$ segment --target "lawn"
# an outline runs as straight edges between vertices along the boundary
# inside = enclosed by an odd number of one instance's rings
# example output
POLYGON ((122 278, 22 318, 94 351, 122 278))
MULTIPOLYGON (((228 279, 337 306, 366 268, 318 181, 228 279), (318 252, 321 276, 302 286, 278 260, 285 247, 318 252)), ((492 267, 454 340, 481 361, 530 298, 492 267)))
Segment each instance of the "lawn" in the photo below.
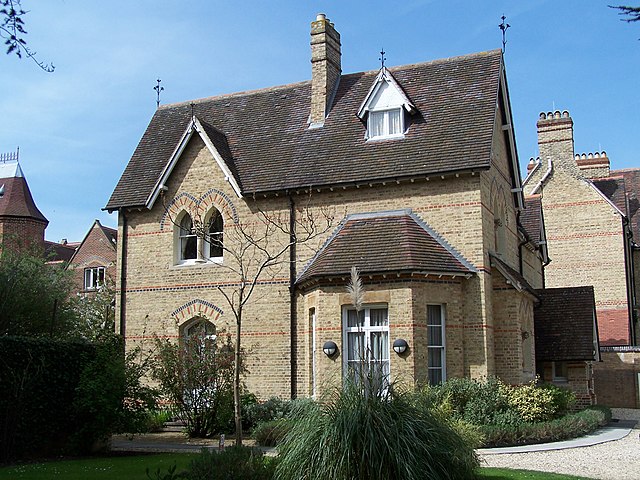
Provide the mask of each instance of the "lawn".
MULTIPOLYGON (((187 467, 191 459, 198 454, 188 453, 166 453, 149 455, 120 456, 54 461, 7 467, 0 467, 0 479, 33 480, 47 480, 51 479, 72 480, 114 480, 148 480, 145 469, 149 468, 152 478, 159 467, 162 473, 167 473, 168 468, 176 464, 178 472, 187 467)), ((491 468, 481 468, 479 478, 485 480, 587 480, 582 477, 578 477, 540 472, 491 468)))
POLYGON ((0 467, 0 479, 23 480, 47 480, 51 479, 72 480, 115 480, 148 480, 145 469, 149 468, 151 474, 155 473, 158 467, 164 473, 168 472, 168 468, 176 464, 178 472, 187 467, 193 457, 198 454, 192 453, 164 453, 162 454, 155 454, 128 456, 116 456, 70 460, 51 461, 43 463, 37 463, 6 467, 0 467))

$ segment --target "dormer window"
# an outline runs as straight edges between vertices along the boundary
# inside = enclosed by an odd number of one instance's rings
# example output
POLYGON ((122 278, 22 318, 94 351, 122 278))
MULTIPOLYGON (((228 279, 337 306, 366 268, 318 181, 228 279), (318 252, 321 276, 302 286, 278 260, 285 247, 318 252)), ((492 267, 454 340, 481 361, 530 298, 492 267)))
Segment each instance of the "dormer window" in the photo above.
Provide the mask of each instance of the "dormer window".
POLYGON ((405 133, 405 114, 414 112, 415 108, 402 89, 387 69, 383 67, 378 74, 359 110, 358 115, 367 124, 366 139, 371 140, 402 138, 405 133))
POLYGON ((403 136, 404 132, 404 115, 401 107, 391 109, 375 111, 371 111, 368 116, 367 133, 367 139, 386 138, 403 136))

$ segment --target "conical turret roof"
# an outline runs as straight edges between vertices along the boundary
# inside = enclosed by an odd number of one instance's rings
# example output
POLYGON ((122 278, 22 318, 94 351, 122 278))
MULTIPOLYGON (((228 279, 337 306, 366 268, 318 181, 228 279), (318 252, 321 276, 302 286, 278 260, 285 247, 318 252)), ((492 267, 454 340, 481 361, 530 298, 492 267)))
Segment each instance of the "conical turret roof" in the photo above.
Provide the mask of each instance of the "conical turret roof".
POLYGON ((47 223, 49 222, 36 206, 23 173, 18 161, 8 161, 0 163, 0 217, 17 217, 30 218, 47 223))

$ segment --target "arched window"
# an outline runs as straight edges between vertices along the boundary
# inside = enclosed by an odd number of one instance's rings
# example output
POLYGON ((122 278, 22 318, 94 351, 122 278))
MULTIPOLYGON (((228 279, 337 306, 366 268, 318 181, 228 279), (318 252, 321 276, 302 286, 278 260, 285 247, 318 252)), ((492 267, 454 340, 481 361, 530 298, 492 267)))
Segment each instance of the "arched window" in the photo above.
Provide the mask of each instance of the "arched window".
POLYGON ((223 219, 222 215, 218 210, 214 208, 208 220, 208 229, 204 244, 204 257, 211 259, 221 259, 223 256, 223 219))
POLYGON ((179 243, 178 247, 179 249, 178 260, 182 262, 190 260, 195 260, 197 257, 197 237, 193 229, 193 223, 189 214, 185 214, 179 224, 179 243))
POLYGON ((217 338, 215 325, 204 318, 196 317, 182 328, 182 339, 185 349, 190 350, 194 353, 202 354, 205 349, 211 349, 214 347, 217 338))

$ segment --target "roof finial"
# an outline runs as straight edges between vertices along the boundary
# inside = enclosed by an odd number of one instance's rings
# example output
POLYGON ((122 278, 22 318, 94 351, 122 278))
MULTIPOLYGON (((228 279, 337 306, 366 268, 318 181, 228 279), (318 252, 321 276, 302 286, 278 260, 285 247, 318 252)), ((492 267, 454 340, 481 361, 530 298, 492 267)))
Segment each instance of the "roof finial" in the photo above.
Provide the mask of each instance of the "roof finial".
POLYGON ((195 129, 196 124, 195 117, 195 113, 194 111, 195 107, 195 103, 193 102, 190 103, 191 111, 191 117, 192 127, 194 127, 195 129))
POLYGON ((164 87, 160 87, 161 79, 157 79, 157 84, 154 88, 155 91, 156 89, 157 95, 157 108, 159 108, 160 102, 160 92, 164 90, 164 87))
POLYGON ((379 57, 380 62, 381 60, 381 68, 385 68, 385 63, 386 57, 384 56, 386 52, 385 53, 383 46, 380 52, 381 56, 382 57, 379 57))
POLYGON ((509 27, 510 29, 510 25, 505 23, 505 21, 507 17, 503 14, 501 18, 502 22, 499 26, 499 27, 502 32, 502 45, 503 45, 502 49, 503 53, 505 52, 506 48, 506 42, 507 44, 506 37, 506 32, 509 27))

